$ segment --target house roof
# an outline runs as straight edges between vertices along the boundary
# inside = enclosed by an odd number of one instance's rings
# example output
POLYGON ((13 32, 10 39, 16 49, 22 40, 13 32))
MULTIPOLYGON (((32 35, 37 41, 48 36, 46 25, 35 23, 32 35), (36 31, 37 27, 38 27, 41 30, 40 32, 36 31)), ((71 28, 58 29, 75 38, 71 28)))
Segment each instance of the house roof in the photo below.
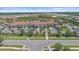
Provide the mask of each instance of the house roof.
POLYGON ((40 25, 41 26, 51 24, 49 25, 56 24, 57 24, 57 22, 53 20, 49 20, 51 21, 45 22, 33 21, 16 21, 13 23, 11 24, 14 25, 32 25, 36 26, 40 25))
POLYGON ((27 21, 26 22, 22 21, 17 21, 11 24, 12 25, 33 25, 37 26, 38 25, 42 26, 43 25, 47 25, 47 23, 45 22, 39 22, 27 21))

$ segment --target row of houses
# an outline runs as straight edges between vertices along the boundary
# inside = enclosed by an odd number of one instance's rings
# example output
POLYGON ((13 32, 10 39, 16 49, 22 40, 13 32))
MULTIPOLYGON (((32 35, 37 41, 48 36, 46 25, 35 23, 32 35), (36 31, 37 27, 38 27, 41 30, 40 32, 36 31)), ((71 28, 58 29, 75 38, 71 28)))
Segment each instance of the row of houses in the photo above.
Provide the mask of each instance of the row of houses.
MULTIPOLYGON (((48 26, 48 23, 46 22, 35 22, 31 21, 23 22, 18 21, 18 22, 13 23, 5 25, 0 25, 0 33, 3 34, 10 34, 14 33, 17 34, 21 34, 19 33, 23 30, 25 33, 29 33, 27 32, 33 30, 33 34, 38 33, 44 32, 47 27, 50 31, 50 33, 58 33, 59 30, 57 29, 61 28, 61 26, 57 24, 50 24, 53 26, 48 26)), ((79 30, 78 26, 77 26, 73 24, 69 24, 71 23, 67 24, 64 24, 64 26, 72 32, 74 32, 78 35, 76 36, 79 36, 79 30)))
POLYGON ((71 32, 75 32, 77 35, 78 37, 79 35, 79 27, 73 24, 65 24, 65 25, 71 32))
MULTIPOLYGON (((44 32, 46 27, 47 28, 47 23, 44 23, 44 22, 35 22, 33 23, 33 22, 16 22, 16 23, 7 24, 7 25, 0 25, 0 32, 1 34, 12 34, 12 33, 15 33, 15 34, 20 34, 21 30, 23 30, 25 33, 28 33, 28 31, 33 30, 34 35, 35 33, 41 33, 43 31, 44 32), (34 28, 33 26, 35 26, 34 28), (42 28, 44 28, 42 29, 42 28), (41 30, 43 30, 41 31, 41 30)), ((49 29, 51 33, 57 33, 57 29, 54 27, 51 26, 51 27, 49 27, 49 29)))

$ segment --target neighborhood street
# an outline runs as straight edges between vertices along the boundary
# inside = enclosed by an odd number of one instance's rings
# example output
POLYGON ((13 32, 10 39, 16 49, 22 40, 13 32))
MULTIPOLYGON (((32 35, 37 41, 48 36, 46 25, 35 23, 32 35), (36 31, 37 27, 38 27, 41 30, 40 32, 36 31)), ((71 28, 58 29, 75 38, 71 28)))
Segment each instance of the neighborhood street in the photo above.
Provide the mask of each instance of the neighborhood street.
POLYGON ((59 43, 64 44, 62 45, 75 46, 79 46, 79 40, 5 40, 1 43, 3 43, 3 45, 20 45, 18 44, 26 45, 29 49, 31 51, 40 51, 45 47, 52 44, 59 43))

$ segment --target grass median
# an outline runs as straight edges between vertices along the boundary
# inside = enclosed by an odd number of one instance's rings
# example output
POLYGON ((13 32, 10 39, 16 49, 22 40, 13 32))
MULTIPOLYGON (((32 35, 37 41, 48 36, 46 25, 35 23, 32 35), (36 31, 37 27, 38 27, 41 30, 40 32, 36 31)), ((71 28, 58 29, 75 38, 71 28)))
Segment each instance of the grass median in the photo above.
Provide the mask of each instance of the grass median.
MULTIPOLYGON (((34 36, 30 37, 24 36, 19 36, 15 35, 17 36, 11 35, 0 35, 3 39, 4 40, 46 40, 46 38, 44 37, 34 37, 36 36, 32 37, 34 36)), ((50 40, 79 40, 79 37, 50 37, 49 41, 50 40)))
POLYGON ((50 37, 50 40, 79 40, 79 37, 50 37))

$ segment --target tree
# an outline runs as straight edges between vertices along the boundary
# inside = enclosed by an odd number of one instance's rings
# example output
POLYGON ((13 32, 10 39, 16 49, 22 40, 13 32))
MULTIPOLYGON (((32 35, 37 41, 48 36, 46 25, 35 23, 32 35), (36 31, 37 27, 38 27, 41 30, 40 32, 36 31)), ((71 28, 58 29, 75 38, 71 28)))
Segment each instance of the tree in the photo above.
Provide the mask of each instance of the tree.
POLYGON ((65 46, 59 43, 55 43, 57 44, 51 46, 51 48, 54 48, 53 52, 54 51, 70 51, 70 48, 67 46, 65 46))
POLYGON ((67 37, 75 37, 76 35, 76 33, 75 32, 67 31, 66 34, 67 37))
POLYGON ((25 34, 24 29, 21 29, 20 32, 20 36, 23 36, 25 34))
POLYGON ((63 46, 62 44, 58 43, 57 42, 54 46, 54 51, 58 51, 62 50, 63 46))
POLYGON ((41 33, 37 33, 39 32, 36 33, 32 36, 43 37, 45 36, 41 33))
POLYGON ((61 29, 62 28, 58 28, 58 32, 57 37, 61 37, 62 36, 61 29))
POLYGON ((33 36, 33 30, 29 30, 27 34, 28 38, 29 37, 33 36))
POLYGON ((65 46, 64 45, 63 51, 69 51, 71 49, 69 47, 65 46))

